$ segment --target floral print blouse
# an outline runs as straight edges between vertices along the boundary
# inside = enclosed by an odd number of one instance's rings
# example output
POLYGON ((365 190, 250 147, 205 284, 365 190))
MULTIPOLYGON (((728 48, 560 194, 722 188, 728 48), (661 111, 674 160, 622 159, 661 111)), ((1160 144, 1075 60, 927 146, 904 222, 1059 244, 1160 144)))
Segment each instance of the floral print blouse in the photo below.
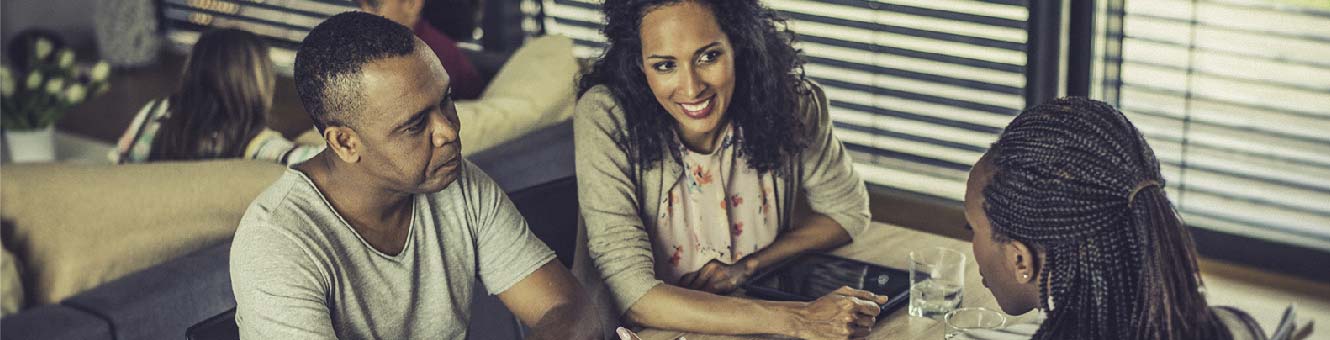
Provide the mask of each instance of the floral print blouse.
POLYGON ((657 228, 652 234, 657 278, 669 283, 677 283, 682 275, 696 271, 713 259, 732 264, 772 243, 778 234, 779 220, 775 210, 774 179, 771 174, 760 174, 748 165, 746 157, 739 157, 736 146, 741 140, 741 133, 736 133, 731 125, 727 125, 720 139, 720 146, 709 155, 689 151, 676 137, 675 144, 678 148, 685 171, 660 204, 657 228))

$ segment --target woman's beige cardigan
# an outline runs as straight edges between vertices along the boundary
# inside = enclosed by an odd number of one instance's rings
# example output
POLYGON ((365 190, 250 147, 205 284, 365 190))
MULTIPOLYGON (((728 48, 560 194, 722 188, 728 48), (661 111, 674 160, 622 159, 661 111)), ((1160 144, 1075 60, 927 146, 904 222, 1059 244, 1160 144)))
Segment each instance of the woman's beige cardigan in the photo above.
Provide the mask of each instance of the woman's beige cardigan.
MULTIPOLYGON (((662 282, 655 277, 651 237, 648 231, 653 229, 657 210, 662 197, 681 177, 683 169, 667 150, 660 162, 647 168, 630 163, 628 153, 616 143, 627 133, 624 113, 605 85, 599 85, 587 91, 576 104, 574 120, 576 171, 583 234, 579 238, 574 270, 595 299, 604 301, 606 283, 612 299, 612 316, 616 319, 649 290, 662 282)), ((805 120, 806 130, 790 133, 805 133, 808 148, 789 162, 776 179, 777 210, 782 230, 789 228, 797 197, 806 197, 809 208, 836 221, 853 237, 867 228, 870 221, 867 192, 861 179, 853 169, 852 160, 839 140, 835 137, 827 111, 827 100, 822 89, 810 81, 805 89, 808 94, 801 102, 800 114, 805 120)))

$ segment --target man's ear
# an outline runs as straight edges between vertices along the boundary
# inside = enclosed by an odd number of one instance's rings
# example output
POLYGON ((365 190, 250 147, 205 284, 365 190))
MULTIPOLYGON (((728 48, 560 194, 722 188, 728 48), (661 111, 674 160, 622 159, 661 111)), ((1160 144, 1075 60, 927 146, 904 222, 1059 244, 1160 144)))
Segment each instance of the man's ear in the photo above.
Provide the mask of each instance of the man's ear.
POLYGON ((360 149, 361 147, 359 138, 355 131, 347 127, 335 126, 329 126, 324 129, 323 135, 329 148, 343 161, 349 163, 357 163, 360 159, 360 149))
POLYGON ((1036 280, 1037 272, 1036 273, 1037 252, 1033 249, 1020 241, 1015 240, 1011 240, 1003 244, 1005 259, 1005 264, 1011 268, 1011 272, 1014 276, 1015 282, 1023 284, 1027 284, 1036 280))

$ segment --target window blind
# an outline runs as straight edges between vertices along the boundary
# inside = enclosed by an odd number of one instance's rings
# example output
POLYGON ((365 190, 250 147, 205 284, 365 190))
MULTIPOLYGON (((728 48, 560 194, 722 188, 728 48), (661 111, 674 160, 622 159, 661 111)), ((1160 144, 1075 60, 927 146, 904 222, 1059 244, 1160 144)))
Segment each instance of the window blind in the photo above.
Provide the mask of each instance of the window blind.
POLYGON ((1161 162, 1170 196, 1189 225, 1325 250, 1330 248, 1330 58, 1330 3, 1314 7, 1316 2, 1260 0, 1156 0, 1128 2, 1108 8, 1109 22, 1120 22, 1103 30, 1111 45, 1104 55, 1103 96, 1121 108, 1149 140, 1161 162))
MULTIPOLYGON (((820 0, 768 0, 763 3, 787 16, 807 60, 806 73, 826 90, 836 133, 854 157, 856 169, 870 186, 895 189, 956 202, 962 201, 968 170, 993 141, 1004 126, 1025 106, 1024 97, 1028 9, 1025 1, 1009 0, 820 0)), ((544 1, 546 32, 568 36, 575 40, 579 57, 596 57, 604 47, 599 0, 548 0, 544 1)))
POLYGON ((211 28, 235 28, 250 31, 263 37, 271 44, 271 56, 279 72, 290 75, 296 50, 308 31, 331 15, 357 9, 351 0, 161 0, 161 10, 164 20, 167 39, 178 49, 186 54, 201 34, 211 28))

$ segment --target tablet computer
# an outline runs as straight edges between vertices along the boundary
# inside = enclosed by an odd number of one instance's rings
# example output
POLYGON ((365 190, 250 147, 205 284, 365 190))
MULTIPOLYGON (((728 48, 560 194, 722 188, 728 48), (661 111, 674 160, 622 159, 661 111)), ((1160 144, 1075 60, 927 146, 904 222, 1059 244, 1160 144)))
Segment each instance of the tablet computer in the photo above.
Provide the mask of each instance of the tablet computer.
POLYGON ((875 294, 889 297, 888 302, 882 306, 881 316, 887 315, 907 303, 909 291, 909 277, 906 271, 826 254, 812 253, 801 255, 752 277, 741 286, 748 295, 769 300, 800 301, 813 301, 843 286, 869 291, 875 294))

